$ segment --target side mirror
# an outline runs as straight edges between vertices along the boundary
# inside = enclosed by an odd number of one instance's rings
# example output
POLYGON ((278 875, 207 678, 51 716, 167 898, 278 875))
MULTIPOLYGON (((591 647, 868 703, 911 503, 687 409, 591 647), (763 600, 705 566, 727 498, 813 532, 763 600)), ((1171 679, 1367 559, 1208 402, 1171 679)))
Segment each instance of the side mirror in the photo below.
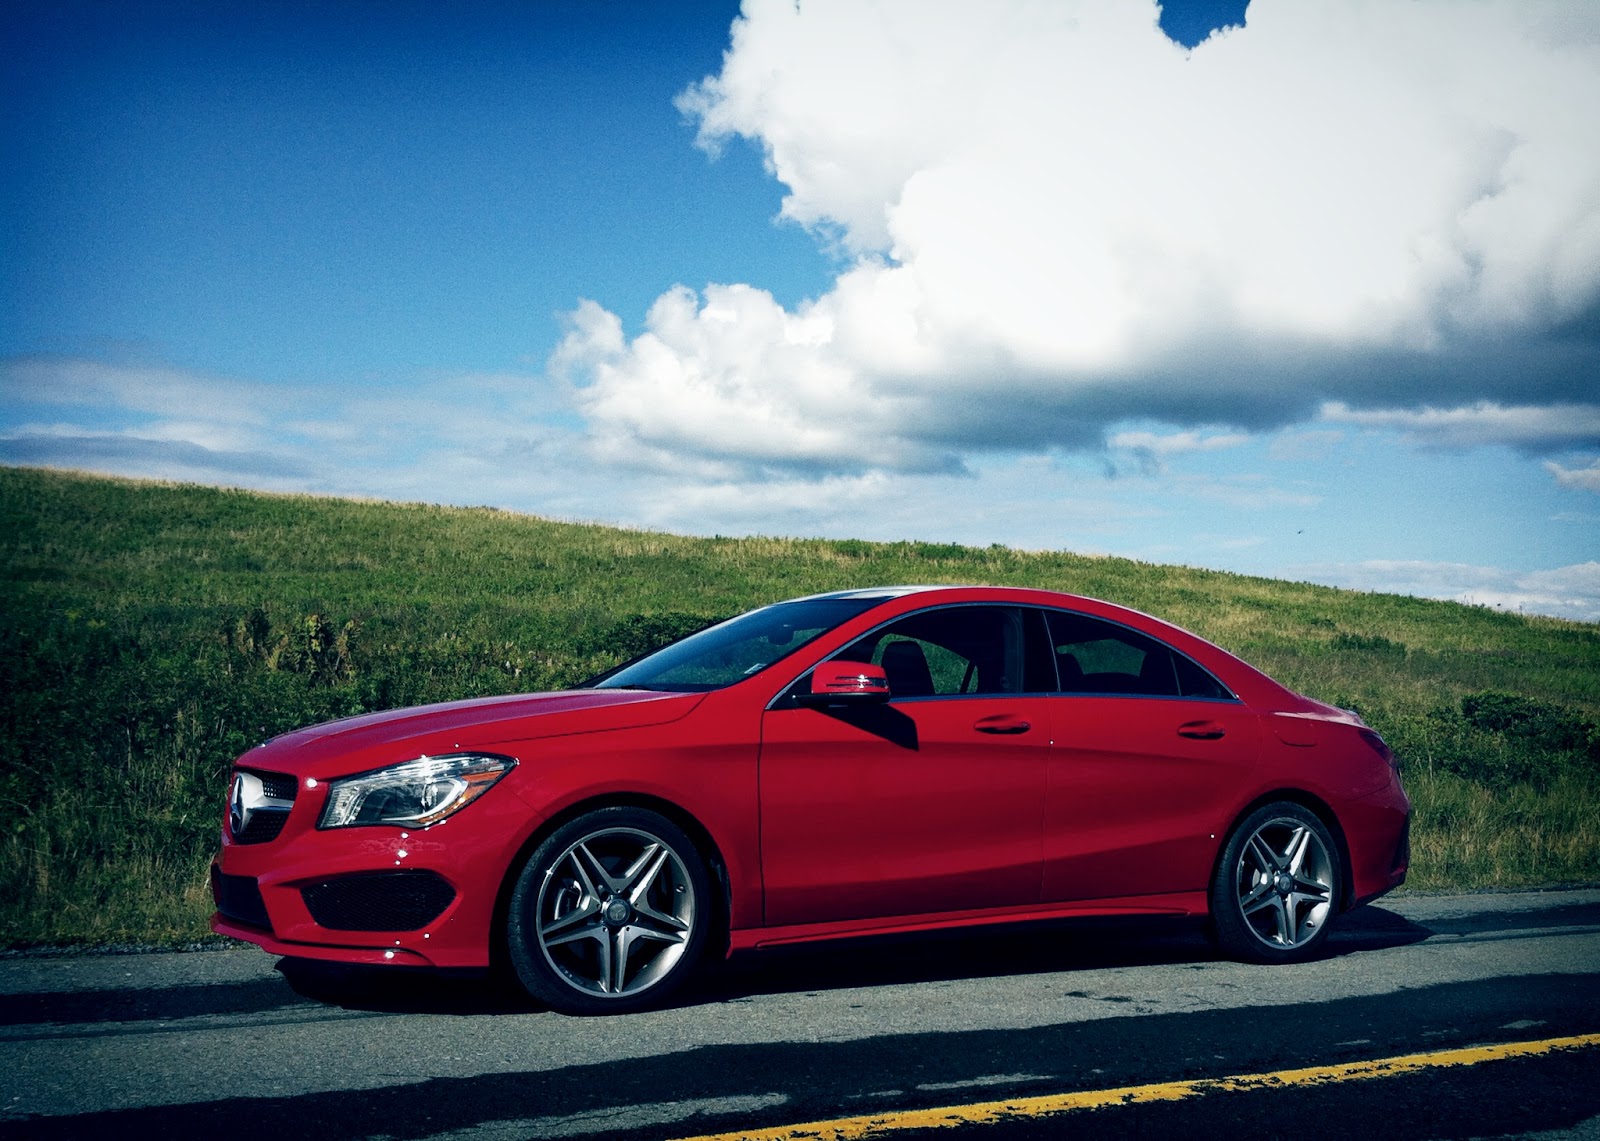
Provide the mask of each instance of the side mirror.
POLYGON ((801 695, 801 703, 811 705, 838 704, 855 705, 881 703, 889 700, 891 693, 886 673, 881 665, 831 659, 817 665, 812 672, 810 694, 801 695))

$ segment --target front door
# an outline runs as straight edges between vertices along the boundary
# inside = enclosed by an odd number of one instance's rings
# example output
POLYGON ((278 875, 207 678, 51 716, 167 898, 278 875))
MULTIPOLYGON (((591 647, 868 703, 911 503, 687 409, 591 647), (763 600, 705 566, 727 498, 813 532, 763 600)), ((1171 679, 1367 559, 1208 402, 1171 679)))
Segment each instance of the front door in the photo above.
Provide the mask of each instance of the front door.
POLYGON ((854 709, 797 707, 780 700, 764 715, 760 767, 762 845, 767 925, 774 926, 1027 905, 1039 900, 1043 816, 1049 754, 1051 697, 1029 690, 1022 608, 964 605, 920 611, 892 622, 840 652, 842 658, 883 663, 893 696, 887 704, 854 709))

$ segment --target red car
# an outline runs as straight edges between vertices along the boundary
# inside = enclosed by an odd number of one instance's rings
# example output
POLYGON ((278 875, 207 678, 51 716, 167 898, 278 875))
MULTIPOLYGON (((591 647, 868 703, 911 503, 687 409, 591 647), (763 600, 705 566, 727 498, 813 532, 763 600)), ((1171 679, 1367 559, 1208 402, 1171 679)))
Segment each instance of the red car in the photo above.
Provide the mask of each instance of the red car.
POLYGON ((1040 590, 980 587, 902 587, 843 591, 776 603, 713 626, 569 691, 463 701, 366 715, 281 735, 237 759, 213 882, 216 930, 279 954, 356 963, 482 968, 503 954, 529 993, 571 1014, 632 1010, 664 998, 704 955, 844 936, 1075 916, 1204 916, 1227 953, 1262 962, 1298 961, 1317 953, 1336 914, 1398 886, 1407 874, 1410 807, 1386 744, 1355 715, 1295 694, 1216 646, 1158 619, 1101 601, 1040 590))

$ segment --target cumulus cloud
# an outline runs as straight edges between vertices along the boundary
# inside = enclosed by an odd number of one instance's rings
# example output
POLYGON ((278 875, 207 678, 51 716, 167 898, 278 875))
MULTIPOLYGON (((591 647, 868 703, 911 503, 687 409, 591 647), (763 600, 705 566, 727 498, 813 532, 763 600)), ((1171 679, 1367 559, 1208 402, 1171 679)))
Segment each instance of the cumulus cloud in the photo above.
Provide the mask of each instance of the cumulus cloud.
POLYGON ((552 360, 553 370, 573 382, 577 405, 594 426, 601 456, 612 463, 683 465, 693 474, 706 479, 729 478, 763 469, 851 469, 950 470, 960 462, 939 445, 908 435, 917 410, 895 395, 872 391, 853 376, 848 356, 853 333, 820 305, 787 312, 767 292, 741 285, 709 287, 702 299, 681 287, 658 298, 648 313, 645 332, 626 343, 619 319, 591 301, 579 306, 552 360))
POLYGON ((557 358, 604 453, 731 477, 955 468, 973 451, 1102 446, 1107 428, 1127 419, 1260 430, 1310 419, 1328 401, 1367 411, 1579 403, 1600 364, 1600 157, 1589 109, 1600 104, 1600 10, 1582 0, 1531 5, 1518 0, 1422 0, 1404 5, 1254 0, 1247 22, 1186 51, 1160 33, 1154 0, 1026 0, 980 5, 922 0, 747 0, 722 68, 679 98, 709 150, 738 137, 758 145, 785 191, 783 217, 816 231, 843 259, 833 289, 790 310, 750 284, 665 294, 637 335, 595 303, 580 308, 557 358))
POLYGON ((1521 571, 1446 562, 1371 560, 1357 563, 1312 565, 1290 568, 1290 573, 1315 581, 1357 589, 1410 594, 1509 610, 1521 610, 1591 622, 1600 621, 1600 561, 1536 571, 1521 571))

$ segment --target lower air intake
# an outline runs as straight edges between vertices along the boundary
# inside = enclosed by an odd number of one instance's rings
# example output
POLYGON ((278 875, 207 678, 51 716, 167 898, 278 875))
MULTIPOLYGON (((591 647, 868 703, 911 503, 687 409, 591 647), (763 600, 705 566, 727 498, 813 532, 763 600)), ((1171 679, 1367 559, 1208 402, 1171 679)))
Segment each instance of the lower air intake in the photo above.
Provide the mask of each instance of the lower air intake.
POLYGON ((211 869, 211 887, 217 910, 222 916, 235 922, 271 931, 271 924, 256 880, 252 877, 224 874, 213 865, 211 869))
POLYGON ((446 880, 429 870, 363 873, 339 877, 302 888, 302 896, 316 924, 329 929, 351 931, 410 931, 420 929, 437 919, 454 900, 456 893, 446 880))

